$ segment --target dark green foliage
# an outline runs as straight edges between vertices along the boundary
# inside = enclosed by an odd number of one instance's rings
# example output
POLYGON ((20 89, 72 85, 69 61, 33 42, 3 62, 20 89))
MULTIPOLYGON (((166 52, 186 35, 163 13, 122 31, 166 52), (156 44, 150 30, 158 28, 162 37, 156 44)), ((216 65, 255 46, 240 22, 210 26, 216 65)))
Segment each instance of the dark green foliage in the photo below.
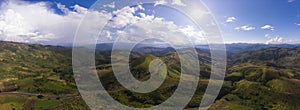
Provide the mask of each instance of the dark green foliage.
POLYGON ((38 95, 37 98, 41 99, 45 96, 42 95, 38 95))

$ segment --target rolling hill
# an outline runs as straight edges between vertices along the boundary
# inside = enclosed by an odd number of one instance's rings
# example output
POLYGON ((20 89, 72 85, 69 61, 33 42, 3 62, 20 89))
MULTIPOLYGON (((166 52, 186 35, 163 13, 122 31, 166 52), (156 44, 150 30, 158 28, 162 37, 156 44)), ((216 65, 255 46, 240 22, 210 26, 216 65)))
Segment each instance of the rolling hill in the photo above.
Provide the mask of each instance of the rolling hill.
MULTIPOLYGON (((0 109, 3 107, 13 109, 22 109, 26 108, 35 109, 89 109, 78 94, 77 88, 73 78, 71 56, 72 50, 71 48, 56 46, 47 46, 35 44, 29 44, 9 42, 0 42, 0 109)), ((284 45, 273 47, 265 47, 257 49, 257 45, 247 45, 242 50, 240 45, 232 47, 231 53, 228 57, 228 68, 223 87, 217 99, 210 109, 212 110, 219 109, 231 109, 235 110, 244 109, 300 109, 296 102, 300 102, 300 69, 299 65, 300 61, 300 55, 299 57, 300 48, 295 46, 284 45)), ((111 96, 123 104, 130 106, 142 108, 157 105, 165 101, 173 94, 177 87, 181 73, 181 66, 179 57, 173 48, 164 48, 144 46, 137 46, 131 54, 130 61, 130 68, 135 78, 143 81, 148 79, 151 73, 149 71, 149 65, 153 60, 158 59, 162 60, 166 65, 166 69, 167 77, 163 84, 156 90, 150 93, 145 94, 132 92, 122 87, 115 77, 111 65, 111 45, 107 44, 98 44, 96 52, 96 65, 98 74, 102 84, 111 96)), ((194 109, 198 107, 200 103, 207 86, 210 75, 210 54, 208 50, 201 48, 197 49, 200 65, 200 80, 195 94, 192 99, 186 107, 186 109, 194 109)))

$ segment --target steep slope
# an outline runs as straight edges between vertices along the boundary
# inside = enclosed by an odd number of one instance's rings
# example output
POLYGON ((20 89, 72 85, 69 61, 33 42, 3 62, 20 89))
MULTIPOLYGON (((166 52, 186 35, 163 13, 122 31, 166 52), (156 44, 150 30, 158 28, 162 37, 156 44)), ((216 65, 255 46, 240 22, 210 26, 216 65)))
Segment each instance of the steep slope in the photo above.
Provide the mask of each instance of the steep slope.
POLYGON ((45 46, 34 44, 36 45, 31 45, 19 43, 7 42, 0 42, 0 61, 1 59, 0 66, 1 66, 0 70, 1 74, 0 76, 1 80, 14 79, 18 80, 7 81, 3 83, 4 87, 1 91, 7 91, 14 90, 23 92, 38 93, 47 93, 54 94, 67 93, 74 92, 76 88, 72 79, 71 60, 71 55, 70 57, 71 49, 63 48, 64 47, 45 46), (52 85, 51 84, 58 88, 47 88, 46 84, 47 85, 52 85), (66 83, 69 86, 65 86, 66 83), (12 86, 14 84, 15 88, 12 86))
POLYGON ((298 102, 300 102, 299 93, 300 95, 299 65, 298 67, 300 57, 299 54, 299 48, 294 48, 290 49, 286 48, 269 48, 255 51, 250 51, 235 55, 232 64, 233 66, 228 69, 228 73, 225 79, 227 81, 231 81, 233 85, 233 90, 229 93, 216 102, 210 109, 250 109, 299 109, 298 102))
MULTIPOLYGON (((149 107, 160 104, 169 98, 173 93, 176 89, 180 79, 181 71, 180 59, 178 55, 172 51, 161 56, 155 56, 151 54, 143 55, 134 57, 130 60, 130 64, 131 72, 136 78, 142 81, 147 80, 150 76, 149 70, 149 66, 150 62, 156 59, 160 59, 166 64, 167 68, 167 76, 163 84, 156 90, 150 93, 145 94, 132 92, 126 89, 119 84, 113 73, 111 65, 104 64, 100 67, 106 67, 104 68, 98 68, 98 73, 100 77, 101 82, 112 97, 119 101, 123 104, 130 106, 139 107, 149 107)), ((201 74, 199 84, 196 92, 192 100, 187 106, 186 108, 193 108, 199 106, 200 103, 207 86, 210 73, 210 65, 208 61, 210 57, 208 53, 198 50, 201 64, 201 74)), ((232 86, 229 81, 225 81, 225 83, 219 98, 227 94, 231 90, 232 86)))
POLYGON ((35 44, 29 44, 9 42, 0 42, 0 109, 29 109, 27 108, 35 109, 89 109, 78 95, 77 89, 74 81, 72 73, 71 58, 71 49, 57 46, 47 46, 35 44), (70 103, 75 105, 69 105, 70 103))
POLYGON ((261 49, 261 50, 245 52, 240 54, 235 55, 231 58, 233 58, 233 65, 240 63, 244 63, 249 62, 254 64, 265 63, 268 65, 284 69, 284 68, 294 70, 299 72, 300 70, 300 56, 299 58, 300 52, 300 48, 269 48, 265 49, 261 49))

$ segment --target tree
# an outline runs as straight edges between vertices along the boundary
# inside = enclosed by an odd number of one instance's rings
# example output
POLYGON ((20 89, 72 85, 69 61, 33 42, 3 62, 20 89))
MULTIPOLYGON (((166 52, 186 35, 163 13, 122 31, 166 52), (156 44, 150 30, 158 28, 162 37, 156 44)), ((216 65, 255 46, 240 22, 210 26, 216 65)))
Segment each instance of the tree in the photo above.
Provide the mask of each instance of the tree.
POLYGON ((38 95, 37 98, 39 99, 41 99, 45 96, 41 95, 38 95))

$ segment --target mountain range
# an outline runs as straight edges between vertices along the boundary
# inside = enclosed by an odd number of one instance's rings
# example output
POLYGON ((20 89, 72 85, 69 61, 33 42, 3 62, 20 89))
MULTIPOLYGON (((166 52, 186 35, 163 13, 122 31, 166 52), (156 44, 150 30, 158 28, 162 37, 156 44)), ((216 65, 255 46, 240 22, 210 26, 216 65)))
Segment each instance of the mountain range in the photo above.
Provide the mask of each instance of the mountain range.
MULTIPOLYGON (((300 45, 294 45, 284 44, 276 45, 254 44, 226 44, 227 52, 228 56, 227 61, 228 64, 224 84, 217 99, 210 109, 271 109, 300 109, 297 103, 300 99, 299 95, 300 93, 300 45)), ((54 46, 48 46, 36 44, 28 44, 2 41, 0 44, 0 92, 0 109, 61 109, 88 109, 88 107, 79 95, 73 76, 72 65, 72 48, 68 47, 54 46)), ((176 89, 180 79, 181 71, 180 59, 174 48, 168 46, 164 47, 144 45, 138 45, 131 51, 130 64, 130 69, 134 77, 142 81, 149 79, 151 73, 148 71, 150 62, 155 59, 159 59, 165 62, 166 66, 167 76, 163 84, 156 90, 150 93, 144 94, 131 92, 123 87, 118 82, 115 77, 111 65, 111 54, 112 44, 98 44, 96 50, 96 64, 98 75, 105 88, 112 97, 121 103, 129 106, 142 108, 157 105, 163 102, 171 96, 176 89)), ((210 52, 207 45, 198 45, 196 49, 200 64, 200 80, 195 95, 186 107, 186 109, 196 109, 200 103, 207 86, 211 71, 210 52)))

